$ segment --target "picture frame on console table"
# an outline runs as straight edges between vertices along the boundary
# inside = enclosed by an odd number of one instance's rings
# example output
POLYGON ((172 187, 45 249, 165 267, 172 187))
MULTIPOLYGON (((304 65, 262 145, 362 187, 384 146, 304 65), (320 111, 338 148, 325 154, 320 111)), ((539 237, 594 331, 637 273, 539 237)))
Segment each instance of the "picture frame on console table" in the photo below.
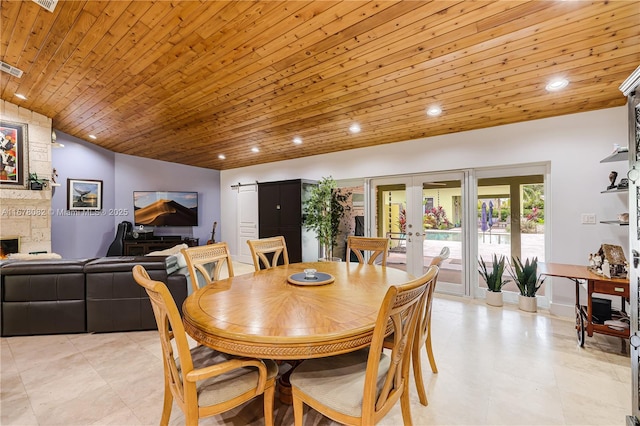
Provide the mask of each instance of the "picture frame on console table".
POLYGON ((15 189, 28 189, 28 125, 25 123, 17 123, 0 120, 0 186, 15 189))
POLYGON ((103 180, 76 179, 67 178, 67 209, 73 211, 101 211, 103 203, 103 180))

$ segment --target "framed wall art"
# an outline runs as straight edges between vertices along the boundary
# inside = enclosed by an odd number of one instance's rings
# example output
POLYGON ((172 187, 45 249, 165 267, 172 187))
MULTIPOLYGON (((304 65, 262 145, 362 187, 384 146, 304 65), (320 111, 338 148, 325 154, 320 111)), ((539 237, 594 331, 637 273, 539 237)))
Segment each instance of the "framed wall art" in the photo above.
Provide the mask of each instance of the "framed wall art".
POLYGON ((70 210, 97 211, 102 210, 103 190, 103 180, 73 179, 67 179, 67 209, 70 210))
POLYGON ((26 189, 28 181, 28 146, 27 123, 15 123, 4 121, 0 121, 0 186, 26 189))

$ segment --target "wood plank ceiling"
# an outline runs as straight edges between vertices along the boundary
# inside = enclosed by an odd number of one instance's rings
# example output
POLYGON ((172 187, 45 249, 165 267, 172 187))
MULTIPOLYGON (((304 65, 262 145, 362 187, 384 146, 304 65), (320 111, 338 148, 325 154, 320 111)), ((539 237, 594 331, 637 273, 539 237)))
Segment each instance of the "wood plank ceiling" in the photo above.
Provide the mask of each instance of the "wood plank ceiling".
POLYGON ((640 64, 640 1, 629 1, 287 1, 60 1, 53 14, 31 1, 1 1, 0 60, 25 71, 21 79, 0 72, 0 98, 53 118, 53 128, 117 152, 220 170, 604 108, 626 104, 617 86, 640 64), (561 75, 571 82, 564 91, 550 93, 544 89, 549 79, 561 75), (444 112, 438 117, 427 116, 424 110, 438 104, 444 112), (348 129, 354 121, 360 124, 362 131, 353 135, 348 129), (291 142, 297 136, 303 139, 301 145, 291 142))

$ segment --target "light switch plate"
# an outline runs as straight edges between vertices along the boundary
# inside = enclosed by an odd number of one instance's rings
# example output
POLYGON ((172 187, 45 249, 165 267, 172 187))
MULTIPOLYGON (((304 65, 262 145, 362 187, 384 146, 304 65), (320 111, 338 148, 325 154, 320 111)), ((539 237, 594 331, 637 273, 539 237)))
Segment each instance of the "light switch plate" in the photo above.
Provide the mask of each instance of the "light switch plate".
POLYGON ((581 223, 584 224, 596 224, 596 217, 595 213, 582 213, 581 218, 581 223))

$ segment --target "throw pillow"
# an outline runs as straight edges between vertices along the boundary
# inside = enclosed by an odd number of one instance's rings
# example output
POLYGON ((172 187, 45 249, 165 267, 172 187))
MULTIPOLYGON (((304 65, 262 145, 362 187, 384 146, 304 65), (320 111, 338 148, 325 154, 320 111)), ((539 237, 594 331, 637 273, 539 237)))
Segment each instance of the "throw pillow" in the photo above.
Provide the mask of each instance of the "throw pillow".
POLYGON ((172 255, 176 257, 178 265, 181 269, 187 266, 186 261, 181 251, 184 248, 188 248, 187 244, 183 243, 167 249, 148 253, 147 256, 167 256, 172 255))

